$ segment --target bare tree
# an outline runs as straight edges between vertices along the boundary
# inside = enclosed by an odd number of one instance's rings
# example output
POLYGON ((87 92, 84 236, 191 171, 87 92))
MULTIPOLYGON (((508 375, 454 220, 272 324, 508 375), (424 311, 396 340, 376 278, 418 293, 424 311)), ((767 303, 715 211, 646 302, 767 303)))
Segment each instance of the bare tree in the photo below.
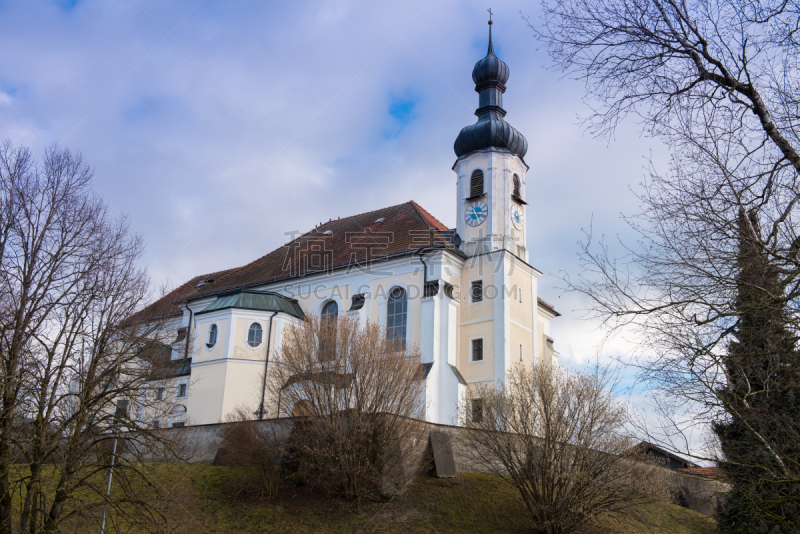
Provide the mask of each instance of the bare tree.
POLYGON ((464 433, 465 441, 477 461, 490 471, 504 478, 518 490, 538 530, 548 533, 568 533, 611 516, 638 518, 637 507, 648 501, 670 499, 666 469, 646 460, 626 433, 627 410, 612 393, 614 375, 606 368, 596 367, 593 372, 573 373, 559 366, 519 364, 510 371, 506 381, 495 386, 487 385, 472 389, 464 415, 464 425, 473 431, 464 433))
POLYGON ((798 332, 799 237, 796 224, 800 170, 798 40, 800 6, 790 1, 737 1, 611 0, 560 0, 543 6, 543 24, 531 26, 547 46, 558 68, 586 81, 586 91, 599 106, 586 122, 598 135, 609 135, 629 113, 640 120, 646 133, 664 141, 673 152, 670 169, 652 169, 640 192, 641 212, 627 219, 639 242, 623 246, 622 256, 613 254, 604 240, 594 243, 590 232, 582 248, 583 274, 567 281, 570 288, 590 297, 590 314, 604 322, 611 334, 629 332, 638 349, 631 361, 655 392, 653 399, 662 417, 660 434, 649 437, 676 451, 723 462, 724 467, 738 461, 761 481, 776 483, 781 489, 746 505, 781 528, 796 528, 800 515, 796 504, 800 488, 800 424, 796 410, 775 410, 779 399, 794 398, 800 379, 800 362, 794 349, 764 356, 764 362, 780 372, 781 380, 759 381, 743 375, 731 359, 732 335, 745 325, 736 303, 742 289, 739 249, 744 242, 777 274, 768 286, 748 281, 748 291, 781 315, 789 331, 798 332), (745 427, 753 454, 748 461, 704 454, 691 447, 691 433, 699 426, 734 422, 745 427), (760 425, 748 424, 752 417, 760 418, 760 425))
MULTIPOLYGON (((150 358, 154 344, 159 344, 159 325, 155 322, 131 322, 131 317, 140 309, 146 297, 149 283, 145 272, 135 266, 142 250, 142 239, 131 234, 125 219, 110 217, 106 204, 90 190, 92 171, 80 156, 53 145, 46 150, 42 163, 38 165, 25 147, 13 148, 8 140, 0 148, 0 394, 0 532, 10 533, 16 530, 12 520, 17 516, 19 531, 51 532, 79 516, 95 518, 106 497, 105 477, 110 463, 115 463, 117 480, 122 490, 146 475, 141 463, 136 461, 137 452, 174 449, 167 438, 152 433, 132 409, 135 404, 149 404, 150 410, 163 410, 145 392, 162 378, 153 372, 160 363, 150 358), (137 437, 109 454, 114 437, 124 432, 137 437)), ((137 508, 138 519, 154 509, 129 492, 117 500, 109 500, 106 504, 123 512, 122 501, 137 508)))
POLYGON ((586 90, 603 106, 588 120, 596 133, 611 133, 621 119, 631 112, 643 120, 648 133, 682 141, 724 139, 723 145, 744 149, 740 156, 764 154, 765 169, 778 170, 788 165, 796 172, 800 170, 797 133, 798 105, 797 23, 800 10, 794 1, 703 1, 648 0, 644 1, 560 0, 543 4, 543 25, 529 24, 545 43, 558 67, 586 81, 586 90))
POLYGON ((324 488, 355 502, 400 489, 417 473, 418 465, 413 459, 424 430, 414 419, 424 418, 424 393, 419 355, 414 349, 407 349, 388 339, 384 328, 371 322, 362 327, 352 318, 339 316, 335 323, 330 320, 309 319, 287 331, 269 383, 273 399, 277 399, 281 415, 307 415, 306 421, 295 423, 292 442, 314 481, 324 488))

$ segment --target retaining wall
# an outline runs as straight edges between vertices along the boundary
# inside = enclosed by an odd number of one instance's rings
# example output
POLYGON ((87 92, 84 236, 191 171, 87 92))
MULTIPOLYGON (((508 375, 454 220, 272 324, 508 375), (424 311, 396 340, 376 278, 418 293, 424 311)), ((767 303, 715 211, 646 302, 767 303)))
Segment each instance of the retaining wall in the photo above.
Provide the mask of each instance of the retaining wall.
MULTIPOLYGON (((723 481, 669 470, 673 486, 687 507, 700 513, 711 516, 715 513, 731 486, 723 481)), ((490 472, 470 450, 464 437, 465 433, 474 431, 466 428, 420 421, 416 421, 422 428, 421 437, 416 449, 411 456, 413 462, 418 462, 427 456, 429 436, 431 431, 439 431, 450 437, 455 465, 457 473, 485 473, 490 472)), ((220 423, 164 429, 158 432, 170 432, 177 439, 186 443, 188 460, 194 463, 213 462, 220 445, 219 433, 224 424, 220 423)), ((278 434, 287 438, 295 422, 304 418, 283 418, 260 421, 253 421, 248 424, 268 426, 278 434)), ((408 473, 417 473, 417 465, 408 467, 408 473)), ((148 459, 155 461, 165 460, 152 454, 148 459)))

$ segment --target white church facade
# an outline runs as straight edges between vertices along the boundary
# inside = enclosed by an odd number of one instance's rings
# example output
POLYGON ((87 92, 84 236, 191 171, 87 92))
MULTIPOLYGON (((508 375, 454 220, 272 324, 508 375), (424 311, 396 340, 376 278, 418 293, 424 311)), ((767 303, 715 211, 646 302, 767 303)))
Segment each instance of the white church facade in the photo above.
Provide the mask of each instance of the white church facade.
MULTIPOLYGON (((146 316, 164 320, 172 343, 173 386, 157 393, 174 404, 170 421, 154 421, 161 426, 218 423, 239 406, 259 406, 264 393, 264 375, 278 359, 285 329, 307 317, 337 314, 386 325, 387 334, 418 348, 425 384, 426 420, 455 425, 469 387, 503 380, 516 362, 554 362, 557 357, 550 334, 550 322, 560 314, 538 296, 537 281, 542 274, 530 264, 526 241, 527 140, 505 121, 502 99, 510 69, 494 54, 490 25, 489 51, 475 66, 472 76, 479 96, 478 121, 462 129, 456 141, 454 201, 459 212, 457 228, 448 228, 414 201, 324 223, 287 244, 242 267, 195 277, 143 311, 146 316)), ((267 402, 263 404, 263 418, 290 416, 292 407, 267 402)))

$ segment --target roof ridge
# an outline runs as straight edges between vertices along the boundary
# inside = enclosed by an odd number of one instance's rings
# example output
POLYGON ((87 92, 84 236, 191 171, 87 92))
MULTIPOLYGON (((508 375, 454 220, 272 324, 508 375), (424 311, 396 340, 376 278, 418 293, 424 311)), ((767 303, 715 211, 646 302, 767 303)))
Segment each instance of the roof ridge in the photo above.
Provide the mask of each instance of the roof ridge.
POLYGON ((308 231, 298 236, 289 242, 274 249, 246 264, 236 269, 239 270, 244 268, 260 260, 282 248, 289 247, 294 243, 308 236, 313 237, 323 237, 321 233, 314 234, 314 232, 330 223, 339 223, 358 217, 365 216, 370 214, 388 210, 406 205, 410 203, 413 204, 413 201, 410 201, 391 206, 353 215, 338 219, 332 219, 319 225, 314 227, 308 231))
POLYGON ((427 226, 432 227, 428 220, 429 218, 441 228, 433 228, 431 229, 441 232, 450 229, 442 223, 435 217, 426 210, 416 202, 413 200, 408 201, 415 209, 423 220, 427 226))
POLYGON ((461 250, 448 239, 444 237, 443 233, 451 230, 447 227, 417 203, 411 199, 410 203, 417 212, 435 239, 437 236, 441 241, 444 247, 444 248, 459 251, 461 250), (431 219, 434 223, 438 224, 441 228, 432 227, 430 221, 427 219, 431 219))
POLYGON ((422 213, 423 209, 412 200, 410 203, 412 207, 415 211, 419 217, 428 229, 431 234, 435 237, 436 233, 435 229, 431 227, 431 226, 428 222, 425 217, 422 213))
POLYGON ((316 226, 311 230, 302 235, 307 234, 330 223, 346 221, 353 218, 358 217, 365 216, 370 214, 388 210, 406 205, 414 201, 409 201, 394 205, 376 209, 366 212, 356 214, 337 219, 330 219, 329 221, 321 223, 320 225, 316 226))

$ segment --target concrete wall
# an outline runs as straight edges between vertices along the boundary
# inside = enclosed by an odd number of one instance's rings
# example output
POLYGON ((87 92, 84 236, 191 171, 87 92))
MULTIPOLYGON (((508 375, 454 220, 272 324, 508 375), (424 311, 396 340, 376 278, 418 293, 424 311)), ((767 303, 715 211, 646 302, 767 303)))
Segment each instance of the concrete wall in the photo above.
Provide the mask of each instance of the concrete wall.
POLYGON ((688 474, 676 471, 672 471, 674 478, 674 483, 681 499, 688 508, 708 516, 713 516, 721 507, 724 503, 725 495, 733 488, 730 484, 722 481, 700 476, 688 474))
MULTIPOLYGON (((668 470, 672 479, 672 483, 680 497, 688 508, 712 517, 729 491, 732 487, 723 481, 687 474, 672 470, 668 470)), ((421 462, 428 457, 427 450, 430 432, 435 430, 450 436, 457 473, 485 473, 489 471, 470 450, 464 438, 465 434, 472 430, 461 427, 418 421, 421 426, 421 436, 416 449, 412 456, 415 463, 421 462)), ((209 424, 189 427, 164 429, 160 432, 170 432, 179 440, 188 444, 192 463, 213 462, 221 441, 218 436, 223 424, 209 424)), ((301 418, 284 418, 252 423, 271 426, 277 434, 288 436, 293 424, 301 418)), ((418 465, 408 467, 408 472, 417 473, 418 465)), ((163 460, 154 456, 150 460, 163 460)))

